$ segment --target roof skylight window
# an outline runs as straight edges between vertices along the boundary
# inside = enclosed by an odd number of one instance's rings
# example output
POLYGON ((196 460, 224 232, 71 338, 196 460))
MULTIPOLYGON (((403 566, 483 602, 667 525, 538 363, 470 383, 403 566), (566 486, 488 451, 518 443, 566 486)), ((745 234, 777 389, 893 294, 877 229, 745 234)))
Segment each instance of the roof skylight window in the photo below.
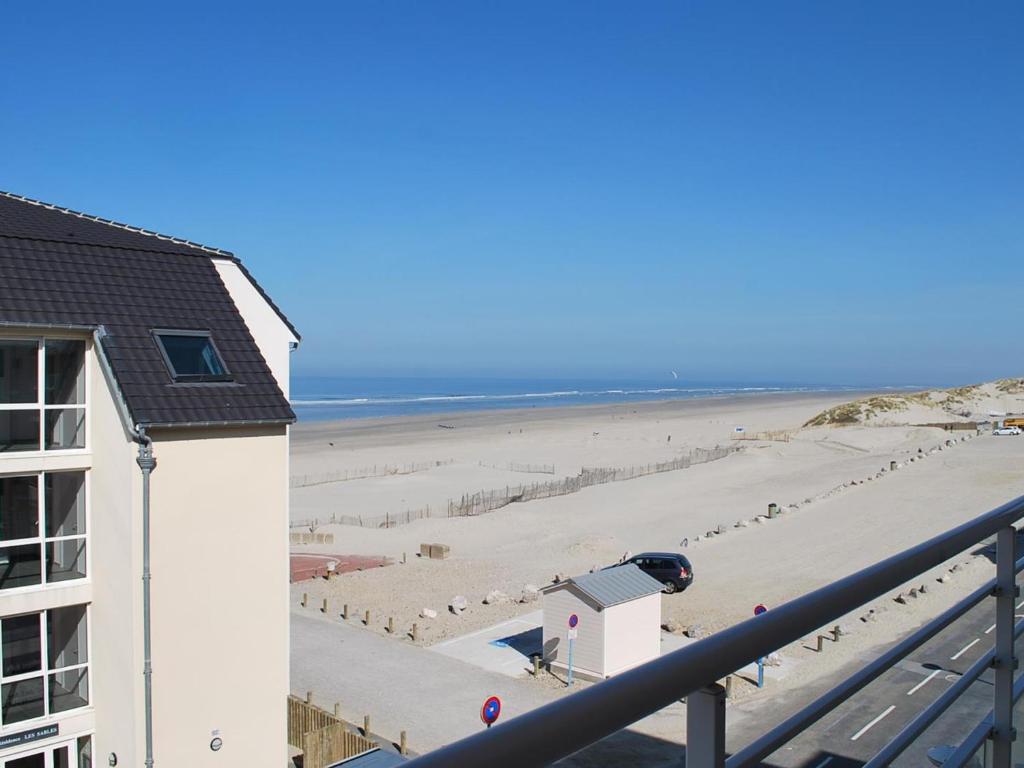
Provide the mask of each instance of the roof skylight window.
POLYGON ((155 330, 154 336, 169 371, 175 382, 220 382, 233 380, 214 344, 210 333, 201 331, 155 330))

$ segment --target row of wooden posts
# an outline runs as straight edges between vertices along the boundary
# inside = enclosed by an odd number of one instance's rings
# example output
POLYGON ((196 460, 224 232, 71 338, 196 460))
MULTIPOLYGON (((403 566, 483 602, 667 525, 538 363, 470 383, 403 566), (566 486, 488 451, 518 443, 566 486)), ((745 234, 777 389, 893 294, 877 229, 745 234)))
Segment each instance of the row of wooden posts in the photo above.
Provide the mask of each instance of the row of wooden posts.
MULTIPOLYGON (((399 736, 399 742, 397 746, 401 755, 408 755, 408 746, 407 731, 401 730, 399 736)), ((370 739, 371 718, 369 714, 364 714, 362 728, 357 728, 364 738, 370 739)), ((341 706, 339 702, 335 702, 333 709, 333 717, 335 721, 344 724, 349 724, 341 715, 341 706)), ((305 702, 309 707, 315 707, 312 702, 313 696, 313 691, 306 691, 305 702)))
MULTIPOLYGON (((407 635, 416 643, 419 639, 418 623, 414 622, 407 635)), ((390 634, 395 634, 395 624, 393 616, 389 616, 386 625, 386 631, 390 634)), ((350 616, 349 604, 344 603, 340 615, 343 620, 348 620, 350 616)), ((362 621, 365 626, 369 627, 371 620, 371 610, 366 608, 362 621)), ((323 597, 320 611, 325 615, 329 614, 328 599, 323 597)), ((308 593, 304 592, 300 603, 303 608, 308 607, 309 603, 308 593)))

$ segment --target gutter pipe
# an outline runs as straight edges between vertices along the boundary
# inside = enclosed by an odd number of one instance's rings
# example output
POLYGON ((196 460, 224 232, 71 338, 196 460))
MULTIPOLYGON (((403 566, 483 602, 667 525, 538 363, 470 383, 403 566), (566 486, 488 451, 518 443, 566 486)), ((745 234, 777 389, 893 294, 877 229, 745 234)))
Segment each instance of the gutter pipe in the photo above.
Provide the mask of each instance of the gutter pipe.
POLYGON ((125 401, 102 344, 107 332, 101 324, 93 332, 94 345, 99 362, 108 384, 116 394, 115 401, 120 412, 123 424, 131 439, 139 445, 136 461, 142 473, 143 599, 143 623, 144 645, 143 671, 144 681, 145 750, 145 768, 152 768, 154 764, 153 753, 153 728, 151 638, 150 501, 150 474, 156 466, 152 441, 141 424, 133 424, 125 401))

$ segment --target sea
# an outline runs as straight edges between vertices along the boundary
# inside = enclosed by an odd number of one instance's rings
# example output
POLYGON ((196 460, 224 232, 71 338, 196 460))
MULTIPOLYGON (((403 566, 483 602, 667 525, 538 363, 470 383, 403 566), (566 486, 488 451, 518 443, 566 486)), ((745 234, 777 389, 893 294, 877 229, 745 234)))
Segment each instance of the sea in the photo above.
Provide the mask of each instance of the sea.
POLYGON ((457 412, 520 409, 687 399, 742 394, 782 392, 838 392, 859 390, 863 387, 831 386, 809 386, 773 383, 711 383, 691 384, 675 379, 663 380, 496 378, 356 377, 293 376, 291 383, 291 404, 300 422, 438 414, 457 412))

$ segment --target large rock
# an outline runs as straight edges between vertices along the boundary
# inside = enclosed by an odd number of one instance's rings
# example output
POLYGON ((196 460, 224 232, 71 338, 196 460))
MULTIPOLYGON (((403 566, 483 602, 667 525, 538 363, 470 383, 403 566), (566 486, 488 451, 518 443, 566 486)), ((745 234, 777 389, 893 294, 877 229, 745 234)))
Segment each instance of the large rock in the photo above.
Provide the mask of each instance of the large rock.
POLYGON ((537 586, 532 584, 527 584, 523 586, 520 602, 523 603, 533 603, 538 601, 540 597, 540 592, 537 586))
POLYGON ((512 601, 507 594, 499 590, 491 590, 486 596, 483 601, 486 605, 504 604, 512 601))
POLYGON ((433 619, 437 618, 437 611, 424 607, 420 613, 420 617, 427 619, 433 619))
POLYGON ((686 627, 684 633, 688 638, 699 639, 705 637, 707 633, 703 625, 699 624, 692 624, 686 627))
POLYGON ((465 596, 459 595, 453 597, 449 604, 449 610, 456 615, 460 615, 468 606, 468 602, 465 596))
POLYGON ((769 653, 764 659, 764 665, 770 667, 778 667, 782 665, 782 657, 777 653, 769 653))
POLYGON ((662 629, 673 634, 682 634, 685 632, 685 628, 682 623, 675 619, 670 619, 662 625, 662 629))

